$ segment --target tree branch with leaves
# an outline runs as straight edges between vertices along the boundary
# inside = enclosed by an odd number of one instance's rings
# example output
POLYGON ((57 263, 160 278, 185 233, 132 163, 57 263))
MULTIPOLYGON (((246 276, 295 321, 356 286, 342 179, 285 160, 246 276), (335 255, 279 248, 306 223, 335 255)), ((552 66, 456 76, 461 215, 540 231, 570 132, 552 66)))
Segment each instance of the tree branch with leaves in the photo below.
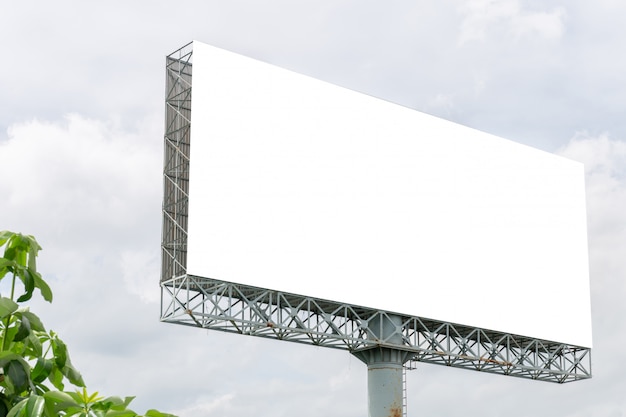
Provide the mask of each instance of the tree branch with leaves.
MULTIPOLYGON (((73 416, 82 417, 142 417, 127 407, 134 397, 100 397, 97 392, 89 394, 81 375, 71 363, 67 347, 55 332, 46 330, 41 320, 24 305, 37 289, 45 300, 52 303, 53 297, 51 289, 37 270, 36 258, 41 248, 33 236, 6 231, 0 231, 0 249, 4 246, 4 252, 0 260, 0 281, 8 276, 11 280, 10 297, 0 296, 0 417, 32 416, 39 417, 73 416), (64 391, 67 383, 82 390, 64 391), (17 290, 23 293, 16 298, 17 290)), ((155 410, 145 412, 145 417, 175 417, 155 410)))

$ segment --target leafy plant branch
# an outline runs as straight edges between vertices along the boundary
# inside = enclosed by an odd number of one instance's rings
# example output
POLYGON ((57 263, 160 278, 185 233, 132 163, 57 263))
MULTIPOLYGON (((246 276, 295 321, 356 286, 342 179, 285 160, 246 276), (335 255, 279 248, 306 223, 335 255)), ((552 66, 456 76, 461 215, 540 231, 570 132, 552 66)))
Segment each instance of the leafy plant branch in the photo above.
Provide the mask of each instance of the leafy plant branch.
MULTIPOLYGON (((10 297, 0 296, 0 417, 34 416, 39 417, 71 416, 84 417, 142 417, 127 407, 134 397, 100 397, 97 392, 89 394, 81 375, 71 362, 66 345, 55 332, 46 330, 40 318, 22 304, 29 301, 37 289, 45 301, 52 302, 53 296, 51 289, 37 270, 36 258, 41 248, 33 236, 6 231, 0 231, 0 248, 4 247, 4 252, 0 260, 0 281, 10 274, 11 280, 10 297), (21 282, 24 292, 15 299, 16 285, 21 282), (83 390, 64 391, 66 383, 83 390)), ((145 417, 175 417, 155 410, 145 412, 145 417)))

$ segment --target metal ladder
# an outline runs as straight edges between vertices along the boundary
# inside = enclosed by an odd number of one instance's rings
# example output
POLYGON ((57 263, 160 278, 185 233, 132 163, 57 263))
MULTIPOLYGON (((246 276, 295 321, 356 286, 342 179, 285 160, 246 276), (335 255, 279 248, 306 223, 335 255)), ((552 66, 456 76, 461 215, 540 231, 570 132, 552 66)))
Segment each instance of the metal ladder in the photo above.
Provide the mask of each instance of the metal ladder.
POLYGON ((402 397, 403 395, 402 404, 402 413, 403 417, 407 417, 407 381, 406 377, 407 369, 404 365, 402 368, 402 397))

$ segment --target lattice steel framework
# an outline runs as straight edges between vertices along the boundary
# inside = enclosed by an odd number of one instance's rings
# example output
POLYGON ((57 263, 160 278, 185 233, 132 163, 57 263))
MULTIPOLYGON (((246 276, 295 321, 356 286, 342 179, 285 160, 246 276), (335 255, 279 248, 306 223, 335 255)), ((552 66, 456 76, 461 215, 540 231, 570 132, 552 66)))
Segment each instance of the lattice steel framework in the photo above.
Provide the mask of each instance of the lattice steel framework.
POLYGON ((161 280, 169 279, 173 276, 183 276, 186 271, 188 207, 190 134, 191 116, 192 43, 190 43, 166 57, 166 95, 164 161, 164 186, 162 240, 162 257, 161 280))
POLYGON ((417 361, 550 382, 562 383, 591 378, 591 352, 587 348, 396 313, 190 275, 186 273, 191 103, 192 50, 189 44, 167 56, 166 109, 161 287, 162 291, 161 321, 166 322, 346 350, 358 357, 365 357, 370 349, 392 349, 406 353, 410 359, 403 365, 411 370, 417 361))
POLYGON ((414 317, 358 306, 194 276, 188 275, 163 281, 162 321, 210 329, 347 350, 355 354, 374 348, 386 347, 410 353, 410 361, 405 365, 411 369, 413 362, 423 362, 531 379, 561 383, 591 378, 590 349, 581 347, 418 317, 414 317), (391 322, 391 316, 402 316, 402 323, 395 332, 382 339, 374 337, 380 330, 372 327, 391 322), (389 342, 401 335, 402 344, 389 342))

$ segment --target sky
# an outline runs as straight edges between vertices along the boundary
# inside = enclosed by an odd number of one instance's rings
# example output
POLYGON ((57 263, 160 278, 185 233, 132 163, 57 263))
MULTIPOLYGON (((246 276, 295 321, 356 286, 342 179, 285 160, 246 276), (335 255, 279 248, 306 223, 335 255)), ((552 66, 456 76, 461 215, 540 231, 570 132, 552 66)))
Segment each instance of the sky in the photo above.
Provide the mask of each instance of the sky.
MULTIPOLYGON (((156 408, 183 416, 361 416, 367 413, 366 366, 346 352, 159 323, 159 281, 165 56, 195 39, 585 163, 593 334, 593 379, 558 385, 423 364, 407 374, 408 416, 625 416, 626 366, 618 357, 625 339, 626 209, 626 60, 623 48, 625 4, 614 0, 528 1, 505 0, 445 1, 190 1, 79 2, 53 1, 12 2, 0 14, 0 45, 4 56, 0 70, 0 228, 35 235, 43 248, 38 265, 56 295, 52 304, 34 300, 32 309, 67 342, 73 362, 82 373, 89 388, 107 395, 136 395, 136 411, 156 408)), ((568 300, 560 300, 567 315, 568 300)))

